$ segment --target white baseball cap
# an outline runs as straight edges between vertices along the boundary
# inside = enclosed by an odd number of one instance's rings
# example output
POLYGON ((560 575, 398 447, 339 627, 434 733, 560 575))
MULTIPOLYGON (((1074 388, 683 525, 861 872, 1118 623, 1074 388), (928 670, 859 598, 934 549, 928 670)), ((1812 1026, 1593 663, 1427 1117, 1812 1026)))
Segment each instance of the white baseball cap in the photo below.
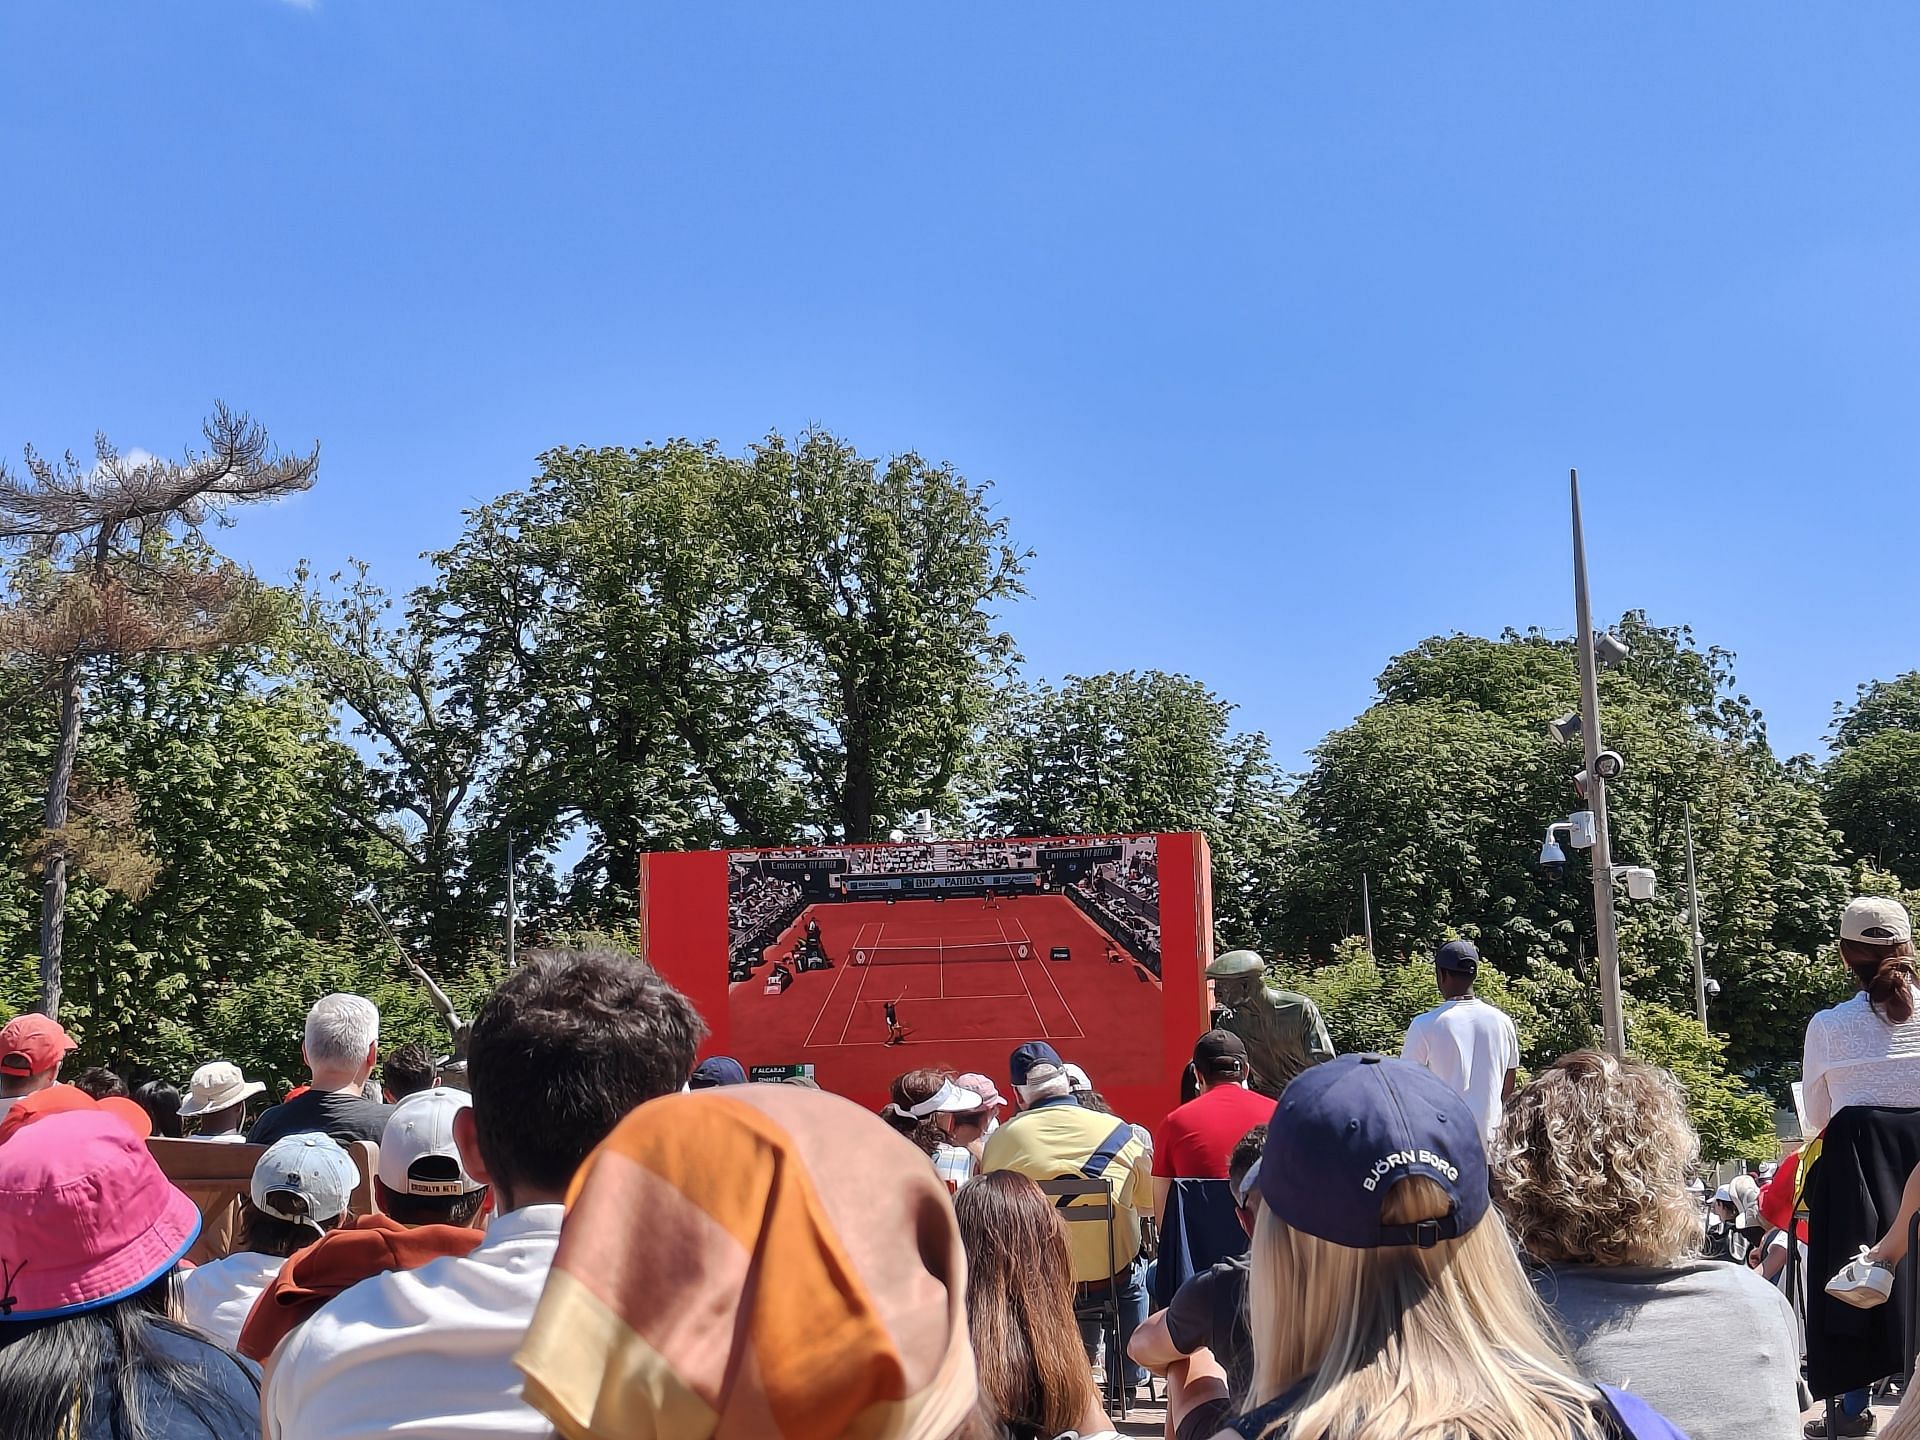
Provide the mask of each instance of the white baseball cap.
POLYGON ((314 1132, 289 1135, 271 1145, 256 1163, 248 1191, 253 1204, 267 1214, 286 1221, 321 1226, 345 1214, 359 1175, 352 1159, 338 1143, 325 1134, 314 1132), (281 1196, 298 1196, 302 1204, 289 1206, 281 1196))
POLYGON ((1064 1070, 1069 1080, 1071 1090, 1076 1093, 1092 1092, 1093 1087, 1087 1072, 1077 1064, 1067 1061, 1064 1065, 1064 1070))
POLYGON ((406 1097, 396 1105, 386 1124, 379 1147, 378 1178, 387 1189, 399 1195, 447 1197, 470 1194, 485 1187, 466 1172, 454 1139, 454 1117, 473 1103, 470 1093, 448 1087, 435 1087, 406 1097))
POLYGON ((263 1083, 246 1081, 240 1067, 230 1062, 214 1061, 197 1068, 191 1079, 188 1096, 179 1109, 180 1118, 187 1119, 227 1109, 263 1092, 266 1088, 263 1083))
POLYGON ((1859 897, 1849 903, 1842 916, 1840 934, 1842 939, 1873 944, 1892 944, 1910 941, 1912 937, 1911 924, 1907 911, 1898 901, 1883 897, 1859 897))

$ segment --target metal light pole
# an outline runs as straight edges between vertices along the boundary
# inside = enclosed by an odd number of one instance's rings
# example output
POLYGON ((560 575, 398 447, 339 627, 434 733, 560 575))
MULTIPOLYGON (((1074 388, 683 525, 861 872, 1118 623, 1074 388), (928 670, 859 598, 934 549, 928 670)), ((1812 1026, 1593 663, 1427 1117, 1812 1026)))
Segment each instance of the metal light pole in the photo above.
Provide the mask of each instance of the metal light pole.
POLYGON ((1374 954, 1374 945, 1370 898, 1369 876, 1363 871, 1362 878, 1363 920, 1365 940, 1369 954, 1374 954))
POLYGON ((1577 470, 1570 471, 1575 600, 1578 632, 1578 657, 1581 687, 1582 725, 1588 783, 1588 806, 1595 818, 1595 841, 1591 853, 1595 906, 1595 922, 1604 1046, 1611 1055, 1625 1056, 1625 1037, 1605 781, 1599 773, 1598 758, 1603 748, 1599 717, 1596 665, 1577 470))
POLYGON ((507 839, 506 943, 506 964, 510 970, 516 966, 516 897, 515 890, 514 843, 510 834, 507 839))
POLYGON ((1704 962, 1704 939, 1702 931, 1695 871, 1694 847, 1691 826, 1690 801, 1684 808, 1685 826, 1685 860, 1690 938, 1697 1017, 1704 1028, 1707 1024, 1707 998, 1704 962))

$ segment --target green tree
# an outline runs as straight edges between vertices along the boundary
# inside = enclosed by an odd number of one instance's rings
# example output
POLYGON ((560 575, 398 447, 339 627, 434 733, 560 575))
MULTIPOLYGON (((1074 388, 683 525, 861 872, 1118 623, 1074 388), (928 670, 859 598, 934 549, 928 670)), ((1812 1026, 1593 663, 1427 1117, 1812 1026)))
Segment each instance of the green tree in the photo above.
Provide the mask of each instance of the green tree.
MULTIPOLYGON (((494 929, 494 908, 504 898, 505 836, 487 798, 512 794, 494 732, 505 723, 485 667, 465 666, 435 628, 426 594, 417 592, 396 616, 394 601, 370 579, 366 565, 352 561, 350 568, 317 585, 303 568, 294 644, 302 668, 338 713, 368 768, 369 794, 338 796, 335 812, 373 843, 391 850, 396 869, 382 908, 400 929, 440 962, 455 962, 494 929)), ((541 873, 538 864, 522 867, 522 904, 526 873, 541 873)))
MULTIPOLYGON (((1777 1147, 1770 1101, 1728 1073, 1724 1058, 1724 1041, 1707 1033, 1696 1020, 1657 1003, 1633 1000, 1628 1005, 1628 1044, 1634 1056, 1672 1071, 1686 1094, 1690 1120, 1701 1135, 1704 1159, 1714 1162, 1742 1157, 1772 1157, 1777 1147)), ((1269 968, 1273 982, 1309 995, 1320 1008, 1338 1051, 1399 1054, 1411 1019, 1439 1002, 1432 963, 1422 957, 1378 962, 1358 940, 1341 941, 1331 962, 1311 967, 1283 964, 1269 968)), ((1550 965, 1513 980, 1483 967, 1475 992, 1513 1018, 1522 1048, 1523 1080, 1565 1054, 1597 1044, 1593 999, 1571 972, 1550 965)))
MULTIPOLYGON (((1359 875, 1371 876, 1375 938, 1382 954, 1420 956, 1454 930, 1473 938, 1492 964, 1513 979, 1536 974, 1548 963, 1593 985, 1591 884, 1585 852, 1573 851, 1564 878, 1549 883, 1534 865, 1545 827, 1581 805, 1571 779, 1582 763, 1578 748, 1549 739, 1544 722, 1577 707, 1578 691, 1571 646, 1535 633, 1437 638, 1390 662, 1379 681, 1380 699, 1352 725, 1326 737, 1300 790, 1304 834, 1285 882, 1281 935, 1295 954, 1326 956, 1358 927, 1359 875)), ((1760 716, 1734 685, 1730 656, 1630 613, 1617 628, 1632 657, 1600 678, 1607 743, 1627 757, 1627 774, 1609 787, 1615 860, 1655 868, 1663 887, 1655 901, 1620 903, 1622 962, 1627 988, 1642 999, 1690 1012, 1693 1002, 1683 883, 1685 814, 1691 808, 1710 970, 1724 987, 1711 1019, 1727 1036, 1731 1065, 1779 1088, 1798 1057, 1805 1017, 1834 995, 1835 977, 1819 958, 1850 885, 1809 770, 1773 757, 1760 716)))
POLYGON ((1920 670, 1886 681, 1862 686, 1854 705, 1837 717, 1832 739, 1834 752, 1823 774, 1824 806, 1855 854, 1879 868, 1897 873, 1908 886, 1920 887, 1920 670))
POLYGON ((239 567, 216 556, 200 541, 202 528, 235 506, 287 495, 311 485, 319 452, 292 458, 274 453, 262 427, 220 405, 202 428, 207 447, 176 461, 129 458, 99 435, 92 467, 84 467, 70 454, 53 461, 27 448, 24 478, 0 466, 0 545, 16 546, 27 559, 12 572, 10 594, 0 601, 0 654, 37 664, 60 707, 59 729, 45 788, 44 831, 37 858, 43 881, 39 940, 40 982, 37 1008, 52 1017, 60 1010, 71 840, 69 806, 89 683, 129 662, 153 655, 211 653, 259 639, 274 623, 259 586, 239 567))
POLYGON ((489 809, 542 848, 583 825, 589 846, 574 875, 573 901, 584 915, 627 911, 641 853, 651 848, 878 838, 893 820, 919 808, 945 808, 997 677, 1011 660, 1011 640, 996 627, 991 607, 1018 593, 1023 561, 980 486, 911 454, 874 462, 820 431, 790 446, 776 434, 739 459, 682 440, 644 449, 552 450, 531 486, 472 512, 460 542, 435 558, 441 574, 429 597, 439 635, 456 649, 455 683, 500 696, 505 736, 489 809))
POLYGON ((1626 1017, 1628 1052, 1636 1058, 1671 1071, 1685 1093, 1689 1119, 1701 1140, 1703 1162, 1714 1164, 1739 1159, 1772 1159, 1779 1149, 1772 1102, 1726 1073, 1725 1042, 1702 1027, 1697 1019, 1653 1002, 1629 1000, 1626 1017))
POLYGON ((151 881, 137 892, 100 877, 84 854, 74 868, 69 899, 66 1020, 83 1042, 86 1058, 117 1064, 149 1060, 158 1026, 189 1037, 200 1034, 210 1012, 228 988, 261 980, 283 985, 306 966, 316 944, 337 933, 353 889, 391 860, 339 817, 346 797, 368 793, 358 755, 332 738, 330 717, 316 692, 285 677, 285 659, 270 651, 224 651, 216 655, 155 657, 119 669, 94 686, 78 767, 88 793, 124 793, 131 803, 125 822, 153 863, 151 881))
POLYGON ((1281 776, 1271 766, 1265 736, 1232 729, 1233 706, 1190 677, 1147 671, 1067 678, 1061 685, 1017 685, 1004 691, 987 732, 981 763, 984 788, 973 813, 985 832, 1033 835, 1197 830, 1207 835, 1212 858, 1215 929, 1238 944, 1262 945, 1276 927, 1279 878, 1294 837, 1294 821, 1281 776))

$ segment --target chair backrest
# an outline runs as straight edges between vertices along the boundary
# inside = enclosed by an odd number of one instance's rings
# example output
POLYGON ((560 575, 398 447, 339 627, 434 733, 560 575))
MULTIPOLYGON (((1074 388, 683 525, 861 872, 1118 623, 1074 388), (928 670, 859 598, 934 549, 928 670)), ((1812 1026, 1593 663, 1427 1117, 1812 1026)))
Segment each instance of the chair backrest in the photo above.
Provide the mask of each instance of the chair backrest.
POLYGON ((1065 1176, 1038 1182, 1042 1192, 1055 1200, 1063 1219, 1072 1222, 1103 1221, 1112 1220, 1116 1209, 1109 1186, 1102 1180, 1065 1176))
MULTIPOLYGON (((186 1139, 152 1137, 146 1143, 166 1177, 193 1200, 202 1215, 202 1232, 185 1257, 198 1266, 230 1255, 238 1243, 242 1201, 250 1191, 252 1172, 267 1148, 259 1145, 216 1143, 186 1139)), ((345 1148, 356 1166, 357 1180, 349 1204, 354 1215, 373 1214, 378 1207, 374 1182, 378 1168, 378 1146, 369 1141, 354 1141, 345 1148)))
POLYGON ((226 1257, 237 1244, 242 1199, 248 1194, 253 1171, 266 1146, 220 1143, 153 1136, 146 1143, 167 1179, 191 1198, 202 1215, 202 1232, 185 1257, 197 1265, 226 1257))
POLYGON ((1066 1223, 1100 1222, 1105 1229, 1108 1254, 1108 1273, 1112 1274, 1118 1265, 1113 1231, 1118 1209, 1111 1190, 1105 1181, 1075 1176, 1063 1176, 1038 1182, 1041 1191, 1055 1201, 1057 1211, 1066 1223))
POLYGON ((350 1201, 351 1212, 357 1216, 374 1214, 378 1210, 377 1193, 374 1182, 378 1172, 379 1146, 371 1141, 359 1140, 349 1144, 346 1148, 355 1165, 358 1177, 350 1201))

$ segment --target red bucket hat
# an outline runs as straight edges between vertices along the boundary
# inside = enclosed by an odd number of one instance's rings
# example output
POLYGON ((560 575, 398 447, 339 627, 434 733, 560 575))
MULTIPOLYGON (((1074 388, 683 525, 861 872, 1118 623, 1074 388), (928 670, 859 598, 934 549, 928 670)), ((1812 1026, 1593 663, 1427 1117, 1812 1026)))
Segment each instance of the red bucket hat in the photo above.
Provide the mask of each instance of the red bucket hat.
POLYGON ((46 1319, 95 1309, 138 1292, 171 1270, 197 1238, 202 1220, 194 1202, 167 1180, 145 1146, 117 1117, 96 1110, 52 1115, 18 1132, 0 1151, 0 1324, 46 1319))

